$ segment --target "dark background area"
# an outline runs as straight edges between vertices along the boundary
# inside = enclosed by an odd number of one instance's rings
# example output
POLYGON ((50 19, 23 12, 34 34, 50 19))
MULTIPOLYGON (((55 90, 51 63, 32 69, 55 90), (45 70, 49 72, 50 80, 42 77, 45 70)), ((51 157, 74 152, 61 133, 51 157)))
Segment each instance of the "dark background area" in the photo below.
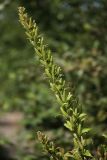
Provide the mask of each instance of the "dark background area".
POLYGON ((53 94, 50 90, 47 82, 43 74, 43 70, 40 66, 34 51, 26 38, 24 31, 18 20, 18 6, 22 6, 26 7, 28 13, 35 19, 37 24, 49 47, 51 48, 55 62, 62 67, 66 79, 68 84, 75 93, 83 106, 83 110, 87 113, 86 125, 92 127, 92 130, 89 136, 93 138, 94 142, 92 150, 96 150, 99 145, 105 141, 102 135, 107 134, 107 58, 107 0, 71 0, 28 0, 30 1, 23 0, 19 1, 5 0, 0 2, 0 149, 0 160, 10 159, 21 160, 33 160, 48 159, 42 152, 41 147, 37 140, 36 133, 39 130, 44 131, 49 137, 55 141, 55 143, 67 149, 72 146, 72 138, 69 132, 63 126, 63 121, 60 117, 60 112, 59 107, 53 94))

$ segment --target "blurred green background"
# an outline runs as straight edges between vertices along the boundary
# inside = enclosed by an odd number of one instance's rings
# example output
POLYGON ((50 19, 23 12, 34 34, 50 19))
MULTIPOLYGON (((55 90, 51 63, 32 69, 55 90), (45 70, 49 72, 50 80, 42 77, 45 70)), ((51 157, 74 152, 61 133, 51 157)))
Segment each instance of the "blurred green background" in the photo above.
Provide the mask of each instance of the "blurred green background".
POLYGON ((92 131, 89 136, 91 136, 94 140, 94 146, 93 150, 104 141, 101 134, 107 134, 107 59, 107 1, 105 0, 49 0, 28 0, 30 1, 23 0, 19 1, 5 0, 0 0, 0 117, 0 160, 13 160, 11 159, 20 160, 42 160, 49 159, 42 152, 40 145, 37 140, 36 131, 40 130, 44 132, 59 145, 65 147, 66 149, 72 147, 72 138, 68 131, 63 126, 63 121, 60 117, 59 107, 53 94, 50 90, 42 68, 40 66, 37 58, 31 46, 27 40, 23 29, 18 20, 18 12, 17 10, 19 5, 26 7, 27 11, 36 21, 48 45, 51 49, 56 63, 62 67, 68 84, 78 97, 82 105, 84 110, 88 114, 87 118, 86 125, 92 127, 92 131), (19 127, 18 132, 14 134, 14 137, 8 134, 10 128, 11 132, 12 130, 8 123, 4 123, 6 115, 10 115, 11 119, 13 115, 12 123, 13 127, 19 127), (8 126, 7 132, 3 131, 4 124, 8 126), (15 119, 19 119, 18 122, 15 123, 15 119), (5 136, 5 132, 6 132, 7 136, 5 136))

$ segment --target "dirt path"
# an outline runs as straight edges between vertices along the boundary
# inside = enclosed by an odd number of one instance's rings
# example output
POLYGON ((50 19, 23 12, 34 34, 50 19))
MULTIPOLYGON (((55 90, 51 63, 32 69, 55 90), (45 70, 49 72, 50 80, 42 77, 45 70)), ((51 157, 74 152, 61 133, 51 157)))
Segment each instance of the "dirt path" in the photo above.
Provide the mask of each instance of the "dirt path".
POLYGON ((23 118, 23 117, 22 113, 18 112, 11 112, 9 113, 3 113, 0 117, 0 135, 2 135, 7 138, 13 141, 14 139, 15 141, 15 139, 20 131, 22 127, 21 122, 23 118))

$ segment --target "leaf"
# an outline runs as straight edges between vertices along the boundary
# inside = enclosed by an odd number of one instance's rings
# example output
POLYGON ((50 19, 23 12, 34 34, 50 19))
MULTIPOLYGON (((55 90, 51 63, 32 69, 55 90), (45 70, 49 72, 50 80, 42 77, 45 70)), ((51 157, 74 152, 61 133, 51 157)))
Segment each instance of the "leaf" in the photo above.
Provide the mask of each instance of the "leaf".
POLYGON ((83 121, 84 121, 87 115, 85 113, 81 113, 79 116, 80 120, 83 121))
POLYGON ((63 103, 59 96, 59 95, 56 94, 57 102, 58 100, 59 104, 61 104, 62 106, 63 103))
POLYGON ((81 124, 79 124, 78 127, 78 134, 81 135, 81 124))
POLYGON ((79 115, 79 118, 82 118, 86 116, 88 114, 83 113, 79 115))
POLYGON ((84 156, 91 157, 93 157, 89 151, 87 149, 84 154, 84 156))
POLYGON ((62 107, 60 107, 60 109, 62 113, 64 116, 65 117, 67 118, 68 116, 67 111, 66 113, 62 107))
POLYGON ((74 130, 72 128, 72 124, 68 121, 63 125, 71 131, 74 130))
POLYGON ((82 129, 82 134, 89 132, 91 129, 92 128, 86 128, 82 129))
POLYGON ((68 101, 71 99, 72 95, 69 91, 67 98, 67 102, 68 101))
MULTIPOLYGON (((46 67, 45 72, 46 74, 50 79, 51 75, 48 69, 46 67)), ((44 60, 43 62, 40 63, 43 63, 44 62, 45 64, 44 60)))

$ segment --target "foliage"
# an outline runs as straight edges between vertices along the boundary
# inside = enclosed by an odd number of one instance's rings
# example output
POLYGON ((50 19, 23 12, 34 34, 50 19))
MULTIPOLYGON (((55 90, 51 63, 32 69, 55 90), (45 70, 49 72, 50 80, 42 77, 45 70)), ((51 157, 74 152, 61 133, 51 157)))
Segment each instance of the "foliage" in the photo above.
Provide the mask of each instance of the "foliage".
POLYGON ((58 0, 60 1, 55 0, 51 3, 49 0, 45 0, 42 2, 38 0, 34 1, 33 0, 27 3, 23 0, 22 2, 27 8, 30 13, 32 12, 33 15, 47 39, 47 41, 55 55, 57 63, 63 67, 65 74, 66 78, 70 82, 70 86, 72 86, 72 81, 74 84, 76 92, 79 96, 80 101, 84 109, 89 116, 90 117, 87 121, 87 125, 92 125, 94 132, 92 133, 95 138, 96 136, 96 145, 100 143, 100 138, 103 133, 107 133, 106 127, 107 115, 106 116, 107 108, 107 92, 106 83, 107 69, 106 71, 107 63, 107 45, 106 47, 107 39, 106 33, 107 31, 107 24, 105 20, 107 18, 106 13, 106 9, 107 3, 105 0, 101 1, 93 1, 89 0, 85 2, 86 1, 75 1, 67 0, 66 2, 63 0, 58 0), (96 124, 99 124, 96 129, 96 124))
MULTIPOLYGON (((58 102, 59 102, 61 106, 60 108, 63 118, 64 116, 65 121, 65 125, 72 133, 73 137, 74 149, 72 152, 71 157, 76 160, 83 159, 87 159, 88 157, 92 159, 94 159, 90 152, 90 151, 85 149, 86 145, 86 141, 84 137, 84 133, 85 135, 91 129, 87 128, 84 128, 83 126, 86 114, 83 113, 81 107, 76 99, 69 90, 66 86, 65 82, 63 79, 63 75, 61 71, 61 68, 54 64, 52 54, 51 56, 51 52, 47 47, 44 42, 43 38, 38 32, 38 28, 34 20, 33 21, 31 17, 30 19, 25 11, 25 8, 21 7, 19 7, 19 18, 21 23, 25 29, 26 30, 26 34, 31 44, 33 45, 34 49, 38 56, 41 63, 45 70, 45 74, 46 74, 49 80, 50 85, 51 89, 55 94, 58 102)), ((65 154, 61 154, 61 158, 59 155, 53 144, 48 141, 47 137, 42 134, 39 131, 38 136, 40 140, 41 140, 49 154, 50 154, 50 159, 66 159, 66 158, 65 154)), ((60 153, 62 153, 61 150, 60 153)))
MULTIPOLYGON (((107 134, 107 129, 106 125, 107 121, 107 88, 106 84, 107 70, 107 31, 107 16, 106 12, 107 8, 107 1, 105 0, 100 1, 98 0, 93 1, 89 0, 85 1, 77 0, 42 0, 44 1, 36 0, 27 1, 25 0, 19 1, 5 0, 0 3, 0 34, 1 36, 0 54, 0 103, 1 111, 12 111, 19 110, 24 113, 24 126, 31 130, 30 134, 32 134, 33 127, 40 130, 46 130, 47 135, 51 133, 51 137, 55 140, 57 144, 69 149, 67 146, 71 146, 69 139, 72 139, 67 131, 62 128, 62 119, 57 117, 59 109, 56 103, 42 74, 42 70, 38 66, 38 61, 33 55, 33 51, 29 44, 24 39, 24 34, 19 25, 17 14, 17 8, 20 4, 26 6, 28 12, 32 14, 44 36, 52 51, 56 62, 64 71, 65 77, 69 83, 69 87, 76 91, 76 92, 83 107, 83 111, 87 113, 88 115, 86 119, 87 126, 91 126, 93 128, 90 133, 94 140, 93 148, 91 147, 92 152, 96 153, 96 147, 105 142, 105 138, 102 138, 102 134, 107 134), (72 88, 72 82, 76 87, 72 88), (53 138, 54 133, 57 137, 53 138)), ((36 144, 35 153, 38 159, 42 159, 40 149, 38 149, 38 144, 36 144)), ((20 147, 16 149, 18 151, 20 147)), ((22 149, 21 152, 25 152, 22 149)))

